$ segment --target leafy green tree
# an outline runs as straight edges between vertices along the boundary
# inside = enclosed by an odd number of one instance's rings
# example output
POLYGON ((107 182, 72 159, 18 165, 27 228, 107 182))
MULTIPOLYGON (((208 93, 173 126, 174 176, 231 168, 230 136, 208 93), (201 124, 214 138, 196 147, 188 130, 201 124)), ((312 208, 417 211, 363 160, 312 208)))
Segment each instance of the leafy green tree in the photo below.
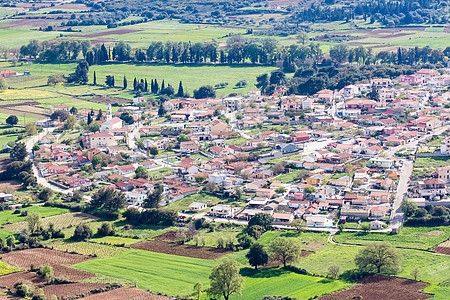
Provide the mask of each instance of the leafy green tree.
POLYGON ((415 267, 415 268, 411 270, 410 274, 414 279, 415 280, 417 281, 420 276, 421 278, 422 274, 419 268, 415 267))
POLYGON ((155 208, 159 207, 159 203, 161 202, 163 193, 162 187, 159 186, 159 187, 154 190, 153 192, 149 192, 146 199, 144 200, 143 205, 144 208, 155 208))
POLYGON ((114 76, 110 75, 107 75, 106 77, 105 84, 109 87, 114 87, 115 85, 115 81, 114 76))
POLYGON ((52 266, 48 264, 46 264, 41 266, 39 271, 40 275, 46 279, 49 283, 53 280, 54 276, 54 274, 52 266))
POLYGON ((240 295, 242 291, 244 284, 244 278, 240 274, 240 265, 237 261, 229 259, 225 259, 221 264, 214 266, 211 273, 209 277, 210 281, 210 287, 207 293, 214 296, 222 297, 223 296, 225 300, 228 300, 230 296, 234 293, 240 295))
POLYGON ((39 192, 38 196, 38 200, 39 199, 43 201, 49 201, 52 196, 53 198, 54 191, 47 187, 45 187, 39 192))
POLYGON ((198 90, 194 90, 194 97, 195 99, 214 98, 216 97, 216 93, 214 88, 210 85, 200 87, 198 90))
POLYGON ((53 112, 50 117, 53 120, 58 120, 58 119, 62 122, 66 121, 69 116, 69 112, 62 110, 57 110, 53 112))
POLYGON ((103 159, 101 155, 95 155, 92 159, 91 161, 92 165, 96 170, 97 168, 97 167, 102 165, 103 161, 103 159))
POLYGON ((266 231, 271 229, 273 218, 271 215, 264 213, 257 213, 250 219, 248 223, 248 227, 255 226, 253 225, 258 225, 262 227, 266 231))
POLYGON ((311 186, 308 186, 304 188, 305 193, 309 194, 316 193, 316 191, 317 191, 315 187, 311 186))
POLYGON ((19 121, 17 116, 13 115, 11 115, 6 119, 6 123, 11 126, 13 126, 17 124, 18 124, 19 121))
POLYGON ((151 146, 149 150, 149 153, 153 156, 154 156, 158 155, 159 151, 159 149, 155 146, 151 146))
POLYGON ((7 237, 6 240, 6 245, 11 248, 14 248, 15 246, 15 237, 12 235, 11 235, 7 237))
POLYGON ((328 268, 328 272, 327 272, 329 277, 334 279, 338 278, 339 275, 341 271, 341 267, 338 265, 334 265, 336 264, 332 265, 328 268))
POLYGON ((33 296, 34 294, 35 288, 31 282, 26 280, 21 280, 14 284, 15 294, 20 297, 25 298, 29 298, 33 296))
POLYGON ((296 229, 299 233, 303 232, 304 228, 305 230, 306 225, 305 221, 303 219, 299 218, 292 221, 290 225, 296 229))
POLYGON ((275 192, 279 194, 283 194, 287 192, 286 188, 284 187, 280 187, 276 189, 275 192))
POLYGON ((147 179, 148 177, 148 171, 142 166, 138 166, 135 171, 135 178, 142 178, 147 179))
POLYGON ((30 123, 27 123, 25 128, 28 135, 35 135, 37 133, 37 129, 35 124, 32 122, 28 122, 30 123))
POLYGON ((355 263, 359 269, 363 271, 380 273, 383 271, 391 273, 395 273, 399 270, 401 262, 400 261, 400 255, 397 249, 387 242, 374 242, 359 251, 355 258, 355 263))
POLYGON ((39 232, 40 232, 42 227, 41 216, 39 213, 35 212, 30 214, 29 214, 26 219, 28 226, 28 230, 31 236, 32 235, 39 232))
POLYGON ((112 227, 111 223, 105 222, 103 222, 101 226, 97 231, 97 234, 101 236, 109 236, 114 235, 114 229, 112 227))
POLYGON ((65 122, 65 126, 68 130, 72 130, 74 129, 76 124, 77 124, 77 117, 73 115, 69 115, 66 121, 65 122))
POLYGON ((250 265, 255 267, 256 271, 258 268, 258 266, 262 266, 268 263, 269 256, 264 247, 265 246, 261 244, 256 242, 251 246, 249 251, 246 255, 246 257, 249 261, 250 265))
POLYGON ((197 282, 194 286, 193 288, 194 292, 194 296, 196 296, 197 300, 199 300, 203 289, 203 284, 201 282, 197 282))
POLYGON ((109 213, 117 213, 120 209, 124 208, 126 203, 125 196, 122 192, 115 190, 102 188, 92 196, 92 199, 90 203, 91 208, 105 211, 109 213))
POLYGON ((412 217, 417 212, 418 208, 416 203, 408 199, 404 199, 401 204, 401 209, 405 215, 406 218, 412 217))
POLYGON ((90 227, 86 224, 78 224, 75 229, 74 234, 72 237, 74 240, 82 241, 86 241, 90 239, 93 235, 93 233, 90 227))
POLYGON ((288 238, 284 237, 278 237, 269 244, 269 250, 273 258, 274 259, 280 261, 285 268, 289 261, 296 261, 299 257, 301 253, 301 249, 299 244, 293 239, 288 238))
POLYGON ((9 87, 8 86, 4 78, 5 77, 0 76, 0 90, 5 90, 9 87))
POLYGON ((206 180, 206 176, 200 175, 196 176, 195 175, 195 179, 197 183, 200 183, 205 181, 206 180))
MULTIPOLYGON (((26 145, 22 142, 17 142, 14 146, 10 151, 10 156, 11 160, 16 161, 24 161, 28 154, 26 149, 26 145)), ((15 173, 13 174, 17 174, 19 173, 15 173)))
POLYGON ((331 47, 330 51, 330 55, 331 59, 335 61, 339 64, 341 64, 346 61, 348 60, 349 52, 348 46, 342 43, 341 43, 331 47))

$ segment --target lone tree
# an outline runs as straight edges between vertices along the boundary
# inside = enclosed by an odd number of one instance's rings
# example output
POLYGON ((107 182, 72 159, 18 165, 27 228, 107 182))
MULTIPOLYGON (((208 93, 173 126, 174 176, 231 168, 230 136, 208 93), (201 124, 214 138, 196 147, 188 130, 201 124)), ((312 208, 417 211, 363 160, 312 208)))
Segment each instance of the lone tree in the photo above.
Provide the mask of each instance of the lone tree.
POLYGON ((306 224, 303 219, 296 219, 292 221, 290 225, 296 229, 298 233, 304 232, 303 231, 306 226, 306 224))
POLYGON ((135 171, 135 177, 136 179, 141 178, 147 179, 148 177, 148 172, 144 167, 140 166, 138 166, 135 171))
POLYGON ((262 244, 256 242, 250 247, 249 251, 246 256, 246 257, 249 261, 250 265, 255 267, 255 271, 256 269, 257 271, 258 265, 264 265, 268 263, 268 259, 269 257, 267 253, 262 244))
POLYGON ((26 219, 28 226, 28 230, 31 235, 32 235, 41 231, 42 226, 41 220, 41 216, 39 213, 35 212, 30 214, 29 214, 26 219))
POLYGON ((239 274, 240 270, 240 264, 234 260, 228 259, 219 265, 214 266, 211 273, 209 277, 210 281, 210 287, 208 291, 208 294, 219 297, 223 296, 225 300, 228 300, 231 294, 235 293, 240 295, 242 291, 244 284, 244 278, 239 274))
POLYGON ((198 300, 199 300, 203 289, 203 284, 201 282, 197 282, 194 286, 193 288, 194 292, 193 294, 195 295, 198 300))
POLYGON ((401 264, 399 252, 390 244, 386 242, 377 242, 369 245, 363 249, 356 255, 355 259, 355 263, 359 269, 363 271, 381 273, 382 271, 396 273, 399 269, 401 264))
POLYGON ((296 261, 301 254, 301 250, 300 246, 294 239, 290 239, 285 237, 278 237, 269 244, 269 249, 273 259, 280 261, 285 268, 289 261, 296 261))
POLYGON ((13 115, 11 115, 6 119, 6 123, 11 126, 13 126, 17 124, 18 124, 19 121, 17 116, 13 115))
POLYGON ((410 274, 414 279, 415 280, 417 281, 419 277, 423 276, 422 275, 420 269, 416 267, 417 268, 412 269, 410 273, 410 274))
POLYGON ((338 265, 331 265, 328 269, 328 276, 331 278, 336 279, 339 275, 341 271, 341 267, 338 265))
POLYGON ((79 224, 75 229, 74 234, 72 238, 75 240, 82 241, 86 241, 90 239, 93 235, 93 233, 89 226, 85 224, 79 224))

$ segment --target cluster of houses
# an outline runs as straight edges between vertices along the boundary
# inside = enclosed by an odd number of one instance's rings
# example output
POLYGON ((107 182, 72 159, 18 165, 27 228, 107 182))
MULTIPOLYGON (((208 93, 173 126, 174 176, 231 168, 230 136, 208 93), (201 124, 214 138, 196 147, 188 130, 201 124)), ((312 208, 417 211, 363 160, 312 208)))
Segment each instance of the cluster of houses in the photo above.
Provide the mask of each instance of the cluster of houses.
MULTIPOLYGON (((338 222, 357 220, 376 220, 374 228, 382 226, 389 218, 403 160, 394 156, 392 148, 413 146, 426 135, 444 131, 450 118, 450 93, 440 89, 450 78, 434 70, 423 69, 412 75, 402 76, 396 79, 374 78, 370 82, 346 86, 340 91, 323 90, 311 97, 291 95, 285 96, 286 88, 278 87, 272 96, 262 96, 259 91, 251 91, 245 96, 236 96, 219 99, 172 99, 163 104, 171 118, 157 122, 157 112, 141 105, 124 107, 114 115, 110 105, 97 133, 80 132, 78 144, 63 144, 58 134, 48 134, 40 140, 40 149, 34 152, 35 161, 43 176, 59 186, 89 191, 101 185, 123 191, 130 206, 141 207, 148 193, 159 187, 163 192, 162 206, 197 193, 209 193, 236 199, 242 203, 236 207, 225 202, 216 205, 194 201, 188 206, 191 213, 206 214, 213 218, 248 220, 258 212, 273 215, 275 225, 288 225, 295 219, 302 218, 310 227, 333 227, 338 222), (158 177, 135 178, 135 172, 140 166, 150 172, 170 168, 170 174, 158 177), (119 115, 126 111, 138 121, 144 113, 149 122, 139 122, 134 127, 124 124, 119 115), (89 175, 82 171, 99 155, 105 163, 89 175), (137 132, 139 151, 130 148, 129 138, 132 131, 137 132), (148 150, 154 148, 166 155, 150 155, 148 150), (377 96, 369 99, 368 94, 377 96)), ((450 170, 444 166, 416 186, 414 197, 442 198, 447 195, 450 170)), ((450 152, 450 139, 444 139, 440 148, 443 154, 450 152)), ((132 102, 137 105, 147 100, 140 96, 132 102)), ((68 109, 62 106, 55 109, 68 109)))

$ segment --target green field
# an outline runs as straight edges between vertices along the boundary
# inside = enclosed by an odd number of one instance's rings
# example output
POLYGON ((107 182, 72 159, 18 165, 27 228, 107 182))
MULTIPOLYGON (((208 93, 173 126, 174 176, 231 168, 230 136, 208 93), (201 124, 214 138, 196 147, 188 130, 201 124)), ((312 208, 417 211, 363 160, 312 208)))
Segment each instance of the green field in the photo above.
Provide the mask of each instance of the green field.
POLYGON ((128 249, 121 247, 108 245, 104 245, 96 243, 84 242, 60 242, 58 241, 50 244, 53 249, 65 252, 73 252, 84 255, 94 255, 101 258, 105 258, 114 256, 126 251, 128 249))
POLYGON ((189 209, 189 205, 193 202, 202 202, 207 204, 211 206, 218 204, 221 202, 226 201, 226 199, 222 199, 218 197, 212 195, 201 193, 199 194, 194 194, 186 197, 180 200, 173 202, 168 205, 163 208, 165 208, 178 211, 188 210, 189 209))
MULTIPOLYGON (((27 210, 29 214, 35 212, 40 213, 42 217, 45 217, 57 215, 70 212, 68 211, 70 210, 66 209, 53 207, 39 206, 31 206, 24 208, 20 211, 24 211, 27 210)), ((0 211, 0 224, 13 223, 14 223, 26 220, 26 216, 22 216, 19 214, 14 214, 14 210, 8 210, 4 211, 0 211)))
POLYGON ((245 282, 244 288, 242 296, 235 296, 231 299, 246 299, 250 300, 255 299, 260 299, 268 295, 278 295, 294 297, 298 299, 309 299, 315 296, 319 296, 325 293, 330 293, 353 285, 339 280, 334 280, 298 274, 287 271, 282 268, 268 268, 256 273, 252 269, 246 268, 240 271, 244 274, 245 282))
MULTIPOLYGON (((125 69, 124 64, 116 63, 115 64, 95 65, 90 68, 90 83, 92 83, 93 72, 96 71, 97 79, 97 83, 103 85, 105 81, 106 75, 114 75, 118 86, 122 85, 123 76, 127 76, 128 82, 132 82, 135 77, 149 80, 157 79, 160 84, 164 79, 166 84, 171 84, 175 89, 178 87, 179 81, 183 82, 184 90, 188 92, 192 95, 193 90, 198 88, 203 85, 213 85, 223 82, 229 82, 228 87, 215 91, 219 96, 223 96, 233 93, 245 93, 255 88, 256 78, 259 74, 270 73, 278 68, 274 67, 243 65, 207 65, 185 64, 168 65, 160 64, 127 64, 125 69), (241 80, 246 80, 249 84, 244 88, 235 88, 235 84, 241 80)), ((31 75, 15 78, 11 78, 7 80, 8 84, 19 88, 45 85, 47 81, 47 77, 52 74, 59 73, 67 75, 75 70, 76 64, 66 63, 61 64, 32 64, 10 68, 19 72, 29 71, 31 75), (16 82, 21 79, 26 81, 16 82)), ((117 95, 119 89, 111 89, 99 87, 84 86, 85 94, 94 93, 100 95, 109 94, 112 92, 117 95)), ((64 85, 50 88, 44 87, 47 91, 62 92, 63 87, 66 94, 73 95, 72 92, 81 88, 76 85, 73 89, 68 86, 64 85)), ((120 91, 121 95, 128 91, 120 91)))
POLYGON ((446 166, 450 164, 450 156, 448 157, 417 157, 414 163, 414 167, 416 168, 431 167, 435 167, 446 166))
POLYGON ((138 287, 144 289, 150 289, 155 292, 160 292, 167 293, 171 295, 186 295, 192 292, 192 288, 195 283, 201 281, 205 287, 208 283, 208 279, 212 266, 216 264, 215 261, 184 257, 146 251, 132 249, 110 258, 90 260, 73 266, 74 268, 87 271, 128 280, 131 281, 137 280, 138 287))
POLYGON ((450 227, 446 226, 441 226, 439 227, 403 227, 399 234, 394 235, 383 233, 370 233, 364 234, 352 232, 343 232, 335 235, 334 240, 339 243, 353 244, 366 245, 374 241, 389 241, 393 246, 398 247, 415 249, 426 250, 446 240, 450 237, 450 227))
POLYGON ((21 269, 15 267, 5 263, 6 262, 0 261, 0 276, 16 272, 21 271, 21 269))
POLYGON ((159 169, 149 171, 148 174, 149 179, 160 179, 172 174, 173 173, 173 169, 168 167, 164 167, 159 169))

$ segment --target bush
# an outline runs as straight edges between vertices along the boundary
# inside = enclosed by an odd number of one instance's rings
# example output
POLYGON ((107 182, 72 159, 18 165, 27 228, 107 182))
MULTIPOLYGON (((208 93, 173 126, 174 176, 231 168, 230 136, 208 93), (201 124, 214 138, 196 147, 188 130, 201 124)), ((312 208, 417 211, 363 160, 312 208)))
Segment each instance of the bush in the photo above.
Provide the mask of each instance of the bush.
POLYGON ((97 234, 101 236, 109 236, 114 235, 115 232, 114 231, 111 224, 107 222, 103 222, 100 228, 98 229, 97 234))
POLYGON ((93 235, 92 231, 88 225, 84 224, 79 224, 75 229, 74 234, 72 238, 79 241, 85 241, 89 240, 92 236, 93 235))
POLYGON ((35 288, 31 282, 29 281, 25 281, 21 280, 14 285, 16 295, 20 297, 32 297, 34 293, 35 288))
POLYGON ((305 269, 298 267, 290 265, 288 265, 284 268, 287 270, 298 274, 308 275, 309 273, 305 269))

